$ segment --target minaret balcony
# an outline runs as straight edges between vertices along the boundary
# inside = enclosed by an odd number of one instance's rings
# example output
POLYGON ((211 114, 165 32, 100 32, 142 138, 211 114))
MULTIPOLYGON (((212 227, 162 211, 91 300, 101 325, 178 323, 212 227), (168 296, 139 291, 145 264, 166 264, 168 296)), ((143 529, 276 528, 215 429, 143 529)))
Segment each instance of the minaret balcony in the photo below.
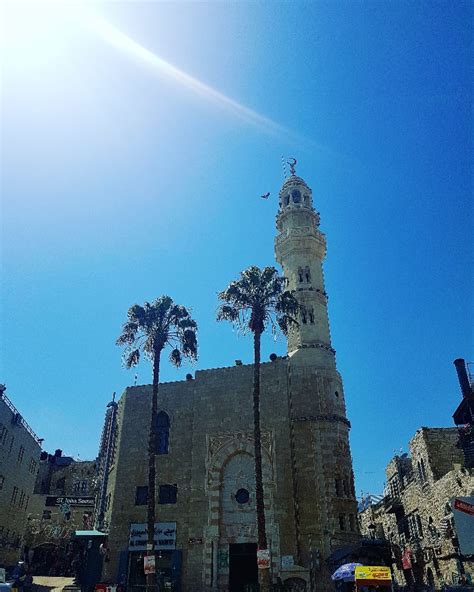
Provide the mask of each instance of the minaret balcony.
POLYGON ((304 226, 283 230, 275 239, 275 248, 279 256, 283 257, 296 249, 308 249, 308 247, 313 249, 313 254, 317 256, 322 261, 326 254, 326 242, 325 235, 317 229, 308 226, 304 226))

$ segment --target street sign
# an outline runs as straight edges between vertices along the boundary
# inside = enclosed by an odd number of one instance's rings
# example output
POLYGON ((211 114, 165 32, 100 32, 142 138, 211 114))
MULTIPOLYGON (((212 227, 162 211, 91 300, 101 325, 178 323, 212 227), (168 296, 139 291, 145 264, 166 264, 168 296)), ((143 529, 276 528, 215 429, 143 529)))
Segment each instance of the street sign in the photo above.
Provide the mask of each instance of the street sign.
POLYGON ((270 567, 270 550, 268 549, 258 549, 257 552, 257 565, 259 569, 269 569, 270 567))
POLYGON ((155 557, 154 555, 150 555, 148 556, 144 556, 144 573, 146 574, 150 574, 155 573, 155 557))

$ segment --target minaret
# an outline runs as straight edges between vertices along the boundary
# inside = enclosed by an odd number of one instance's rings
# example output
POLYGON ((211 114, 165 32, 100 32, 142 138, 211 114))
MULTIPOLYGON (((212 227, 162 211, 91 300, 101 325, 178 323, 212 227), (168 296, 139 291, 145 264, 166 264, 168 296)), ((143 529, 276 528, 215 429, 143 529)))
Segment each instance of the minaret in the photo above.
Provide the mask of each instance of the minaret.
POLYGON ((332 588, 327 567, 334 549, 358 542, 357 510, 349 442, 350 425, 346 413, 342 380, 336 368, 335 353, 331 345, 326 296, 323 273, 323 262, 326 252, 326 237, 319 229, 319 215, 313 207, 312 191, 305 181, 294 173, 296 161, 292 159, 290 166, 291 174, 284 182, 279 194, 279 209, 276 222, 278 233, 275 240, 276 259, 282 267, 290 289, 301 305, 299 325, 291 330, 288 336, 288 382, 289 425, 295 532, 295 554, 298 564, 306 568, 316 563, 320 563, 317 590, 324 591, 332 588))
MULTIPOLYGON (((318 352, 317 359, 324 365, 334 366, 334 351, 331 346, 327 307, 327 296, 325 290, 322 263, 326 253, 326 237, 319 229, 319 214, 313 207, 312 192, 304 180, 295 174, 295 165, 291 163, 291 175, 285 181, 279 193, 279 211, 277 217, 277 228, 279 232, 275 242, 276 259, 283 269, 284 274, 288 281, 288 289, 293 291, 301 306, 299 326, 291 331, 288 337, 288 352, 291 357, 300 349, 310 348, 318 352)), ((315 356, 311 356, 315 362, 315 356)))
POLYGON ((104 516, 106 511, 107 501, 107 491, 109 471, 115 450, 115 443, 117 428, 117 414, 118 404, 115 400, 115 391, 111 400, 107 405, 105 418, 97 461, 98 489, 96 499, 95 526, 97 530, 106 530, 108 526, 104 522, 104 516))

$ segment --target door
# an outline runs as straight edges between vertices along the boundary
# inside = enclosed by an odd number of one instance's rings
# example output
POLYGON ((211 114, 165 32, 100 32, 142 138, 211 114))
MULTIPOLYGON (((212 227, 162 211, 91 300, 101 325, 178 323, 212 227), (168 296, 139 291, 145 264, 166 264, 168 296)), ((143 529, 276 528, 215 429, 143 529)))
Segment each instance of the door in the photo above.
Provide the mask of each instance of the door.
POLYGON ((244 543, 240 544, 229 544, 229 588, 230 592, 252 592, 257 589, 258 579, 257 556, 257 545, 253 543, 244 543))

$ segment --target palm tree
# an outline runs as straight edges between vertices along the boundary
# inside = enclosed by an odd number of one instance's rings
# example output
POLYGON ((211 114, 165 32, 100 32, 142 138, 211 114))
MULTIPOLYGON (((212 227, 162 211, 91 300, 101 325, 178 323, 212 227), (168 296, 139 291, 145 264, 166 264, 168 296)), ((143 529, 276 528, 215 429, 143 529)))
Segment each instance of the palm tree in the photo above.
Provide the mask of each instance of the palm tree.
MULTIPOLYGON (((286 335, 291 324, 295 323, 299 305, 293 294, 286 290, 286 279, 280 276, 274 267, 257 268, 255 265, 240 273, 240 278, 232 283, 217 296, 223 302, 217 310, 217 320, 227 320, 235 324, 244 333, 248 331, 253 332, 254 351, 253 400, 255 463, 256 503, 258 542, 258 549, 267 549, 267 541, 265 523, 263 482, 262 475, 262 462, 260 416, 260 379, 261 337, 266 328, 270 325, 274 331, 278 328, 286 335)), ((259 569, 260 590, 266 592, 269 588, 269 569, 259 569)))
MULTIPOLYGON (((179 368, 184 357, 193 361, 197 359, 197 324, 191 317, 189 312, 185 307, 175 304, 169 296, 162 296, 151 303, 147 302, 142 306, 136 304, 130 307, 127 314, 127 319, 122 328, 122 332, 116 341, 117 346, 125 346, 123 358, 124 363, 127 368, 131 368, 139 363, 141 352, 153 363, 153 380, 152 405, 148 444, 148 484, 147 507, 147 523, 148 535, 147 556, 155 555, 154 542, 155 508, 155 481, 156 473, 155 460, 156 448, 158 395, 161 355, 166 346, 171 348, 169 359, 172 364, 179 368)), ((153 573, 147 575, 147 587, 149 591, 155 589, 156 577, 153 573)))

